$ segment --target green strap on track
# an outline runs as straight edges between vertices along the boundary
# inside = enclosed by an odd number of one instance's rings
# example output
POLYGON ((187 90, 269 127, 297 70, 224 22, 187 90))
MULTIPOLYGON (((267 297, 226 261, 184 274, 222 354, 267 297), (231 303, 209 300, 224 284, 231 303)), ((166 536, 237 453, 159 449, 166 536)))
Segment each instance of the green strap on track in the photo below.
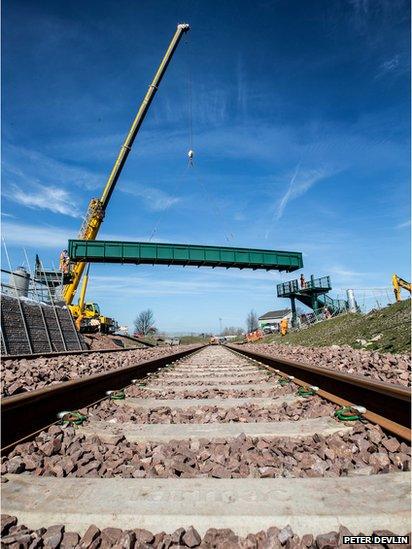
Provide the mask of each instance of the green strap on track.
POLYGON ((312 390, 311 388, 307 387, 300 386, 297 392, 298 395, 302 397, 306 397, 313 396, 316 394, 316 391, 312 390))
POLYGON ((362 414, 361 414, 356 410, 349 406, 345 406, 347 407, 343 407, 335 412, 334 416, 336 417, 341 421, 354 421, 361 420, 363 419, 362 414))
POLYGON ((281 378, 278 380, 278 384, 281 384, 279 385, 284 386, 290 383, 290 380, 286 378, 281 378))
POLYGON ((87 418, 88 417, 84 415, 77 411, 72 411, 74 412, 69 412, 62 417, 61 420, 63 424, 74 425, 81 425, 87 418))
POLYGON ((110 399, 113 400, 125 400, 125 394, 123 389, 117 391, 113 391, 110 395, 110 399))

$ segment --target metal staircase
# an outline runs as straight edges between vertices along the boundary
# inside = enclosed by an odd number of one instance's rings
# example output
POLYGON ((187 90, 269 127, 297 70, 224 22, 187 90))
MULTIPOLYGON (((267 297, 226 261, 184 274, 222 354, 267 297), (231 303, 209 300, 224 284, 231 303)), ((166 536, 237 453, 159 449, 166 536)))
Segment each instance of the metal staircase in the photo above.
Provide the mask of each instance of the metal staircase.
POLYGON ((333 316, 348 311, 349 307, 348 301, 340 299, 336 299, 332 298, 327 294, 332 288, 329 276, 317 278, 312 275, 308 281, 305 281, 303 285, 298 279, 283 283, 277 285, 277 297, 291 298, 292 318, 292 324, 296 325, 297 318, 295 301, 297 300, 312 309, 317 317, 324 313, 326 309, 333 316))

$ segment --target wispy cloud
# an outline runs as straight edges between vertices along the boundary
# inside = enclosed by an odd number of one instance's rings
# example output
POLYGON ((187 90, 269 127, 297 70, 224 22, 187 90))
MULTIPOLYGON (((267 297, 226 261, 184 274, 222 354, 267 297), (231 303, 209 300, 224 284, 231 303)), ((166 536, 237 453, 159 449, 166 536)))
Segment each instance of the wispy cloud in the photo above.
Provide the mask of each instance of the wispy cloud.
POLYGON ((38 249, 43 248, 52 248, 59 249, 66 246, 68 238, 72 237, 76 234, 73 230, 61 228, 53 226, 37 226, 33 224, 29 224, 10 222, 4 222, 2 225, 2 232, 7 245, 12 245, 38 249))
MULTIPOLYGON (((27 148, 5 143, 2 158, 3 180, 16 184, 27 184, 36 183, 62 187, 75 185, 80 188, 89 190, 99 188, 104 180, 103 176, 84 167, 75 165, 71 163, 55 159, 42 152, 27 148)), ((60 150, 60 154, 64 151, 60 150)))
MULTIPOLYGON (((2 224, 2 231, 7 245, 12 245, 43 249, 50 248, 58 248, 66 246, 68 239, 77 238, 79 227, 74 228, 70 227, 60 227, 53 225, 38 225, 27 223, 21 223, 10 221, 4 221, 2 224)), ((147 241, 149 237, 140 235, 126 234, 117 234, 103 231, 99 234, 99 238, 103 240, 122 241, 147 241)), ((168 240, 162 238, 162 242, 167 242, 168 240)), ((152 239, 154 243, 158 239, 152 239)))
POLYGON ((348 0, 348 4, 353 7, 352 19, 354 30, 365 33, 369 32, 370 20, 374 17, 379 18, 380 25, 390 24, 395 12, 405 12, 405 3, 401 0, 348 0))
POLYGON ((411 220, 408 220, 404 222, 397 225, 396 226, 397 229, 408 228, 406 227, 411 227, 411 220))
POLYGON ((397 75, 409 72, 410 68, 410 64, 408 59, 400 54, 397 54, 386 60, 379 65, 377 73, 375 77, 377 79, 381 78, 389 74, 393 75, 397 75))
POLYGON ((66 215, 76 218, 81 217, 76 202, 67 190, 53 186, 49 186, 37 184, 33 185, 30 190, 25 190, 14 184, 10 187, 3 190, 3 195, 10 200, 14 202, 29 208, 34 209, 48 210, 54 213, 66 215))
POLYGON ((395 55, 395 56, 381 64, 381 68, 383 72, 390 72, 396 70, 400 63, 400 55, 395 55))
POLYGON ((330 267, 328 270, 329 273, 336 275, 342 278, 357 278, 370 275, 370 273, 366 272, 360 272, 348 269, 344 267, 338 266, 333 266, 335 267, 330 267))
POLYGON ((110 288, 110 293, 117 296, 121 299, 127 295, 129 300, 132 296, 148 295, 150 296, 171 295, 197 295, 201 296, 210 293, 219 293, 226 294, 227 292, 234 293, 247 291, 257 293, 262 292, 265 294, 269 294, 273 287, 269 282, 257 285, 256 282, 246 279, 234 286, 232 280, 220 278, 219 279, 209 278, 199 275, 198 270, 192 269, 190 275, 190 270, 179 281, 179 275, 172 278, 168 274, 167 278, 163 278, 157 274, 156 279, 156 289, 154 292, 153 277, 149 275, 143 276, 130 275, 122 276, 108 276, 94 275, 89 286, 94 295, 107 295, 107 288, 110 288))
MULTIPOLYGON (((293 200, 304 194, 317 183, 322 180, 331 175, 331 171, 325 168, 311 169, 306 169, 302 170, 300 162, 296 167, 290 179, 287 190, 277 203, 274 214, 274 219, 280 220, 288 203, 293 200)), ((268 237, 270 230, 266 234, 266 238, 268 237)))
POLYGON ((129 186, 120 188, 121 191, 139 198, 143 200, 147 208, 152 211, 163 211, 168 209, 180 201, 180 197, 172 196, 154 187, 146 187, 142 185, 134 185, 133 187, 129 186))

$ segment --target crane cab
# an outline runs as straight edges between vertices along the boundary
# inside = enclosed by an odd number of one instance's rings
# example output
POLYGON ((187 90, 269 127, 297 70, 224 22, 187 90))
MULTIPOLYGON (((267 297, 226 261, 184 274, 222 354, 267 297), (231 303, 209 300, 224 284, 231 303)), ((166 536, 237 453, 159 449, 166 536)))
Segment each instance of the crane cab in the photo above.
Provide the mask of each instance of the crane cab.
POLYGON ((90 316, 91 315, 96 316, 100 316, 100 309, 98 304, 96 303, 89 302, 85 304, 85 312, 86 316, 90 316))

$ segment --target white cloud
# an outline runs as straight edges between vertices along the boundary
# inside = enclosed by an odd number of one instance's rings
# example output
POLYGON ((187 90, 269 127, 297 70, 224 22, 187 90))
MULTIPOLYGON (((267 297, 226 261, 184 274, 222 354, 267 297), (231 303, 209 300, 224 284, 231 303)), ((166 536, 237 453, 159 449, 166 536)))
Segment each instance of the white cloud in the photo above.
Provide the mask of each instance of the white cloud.
POLYGON ((120 188, 122 192, 135 196, 142 199, 149 210, 154 211, 163 211, 168 209, 180 201, 180 198, 172 196, 154 187, 146 187, 141 185, 131 186, 120 188))
POLYGON ((409 57, 407 60, 405 55, 397 54, 392 57, 386 60, 379 65, 377 74, 376 74, 375 78, 378 79, 390 74, 395 75, 399 75, 404 73, 409 72, 409 68, 410 64, 409 61, 409 57))
MULTIPOLYGON (((68 239, 77 238, 79 227, 75 229, 67 227, 66 228, 49 225, 39 225, 20 223, 6 221, 2 223, 2 231, 7 245, 12 245, 36 248, 61 248, 67 246, 68 239)), ((107 233, 103 230, 99 235, 99 239, 105 240, 122 241, 147 241, 147 236, 143 237, 140 235, 107 233)), ((168 241, 162 238, 163 243, 168 241)), ((156 238, 151 240, 156 243, 156 238)))
MULTIPOLYGON (((203 275, 193 269, 187 271, 184 280, 171 279, 169 275, 165 280, 156 275, 155 290, 152 276, 105 276, 93 275, 90 282, 90 291, 95 295, 100 295, 107 298, 108 288, 110 288, 110 294, 118 296, 119 300, 122 296, 127 296, 127 300, 134 296, 148 295, 157 297, 161 295, 197 295, 202 296, 210 292, 214 294, 219 293, 223 294, 240 292, 242 293, 249 292, 258 293, 262 292, 268 295, 273 291, 273 284, 268 281, 267 283, 258 285, 254 282, 246 279, 240 283, 233 285, 233 281, 221 279, 215 280, 207 276, 207 271, 203 271, 203 275)), ((213 278, 214 272, 209 271, 213 278)))
MULTIPOLYGON (((34 183, 49 185, 57 187, 61 187, 67 185, 71 187, 74 185, 80 188, 89 190, 99 188, 105 180, 104 176, 83 167, 74 165, 68 162, 58 160, 38 151, 5 143, 2 158, 3 180, 7 179, 10 183, 22 186, 30 185, 34 183)), ((65 152, 60 148, 59 153, 65 152)))
POLYGON ((32 209, 44 209, 56 213, 66 215, 77 218, 81 217, 76 202, 66 190, 53 186, 34 184, 31 189, 24 190, 17 185, 12 185, 10 188, 4 189, 3 194, 7 199, 32 209))
POLYGON ((381 68, 384 72, 389 72, 395 70, 399 65, 400 61, 400 57, 399 55, 395 55, 395 56, 388 60, 382 63, 381 68))
MULTIPOLYGON (((282 219, 281 218, 288 203, 293 200, 304 194, 312 187, 321 180, 331 175, 331 172, 323 168, 301 170, 300 162, 296 167, 294 172, 289 182, 287 190, 278 202, 275 209, 274 216, 276 220, 282 219)), ((269 231, 265 234, 267 239, 269 231)))
POLYGON ((359 278, 364 276, 368 276, 372 273, 364 272, 359 272, 342 267, 338 266, 328 268, 328 272, 334 275, 336 275, 342 278, 343 279, 359 278))
POLYGON ((397 225, 396 228, 399 229, 406 228, 411 226, 411 220, 408 220, 404 222, 397 225))
POLYGON ((49 226, 39 226, 28 224, 22 224, 11 222, 4 222, 2 225, 2 231, 6 244, 12 246, 12 245, 19 246, 36 248, 54 248, 59 249, 66 246, 68 238, 73 235, 73 230, 49 226))

